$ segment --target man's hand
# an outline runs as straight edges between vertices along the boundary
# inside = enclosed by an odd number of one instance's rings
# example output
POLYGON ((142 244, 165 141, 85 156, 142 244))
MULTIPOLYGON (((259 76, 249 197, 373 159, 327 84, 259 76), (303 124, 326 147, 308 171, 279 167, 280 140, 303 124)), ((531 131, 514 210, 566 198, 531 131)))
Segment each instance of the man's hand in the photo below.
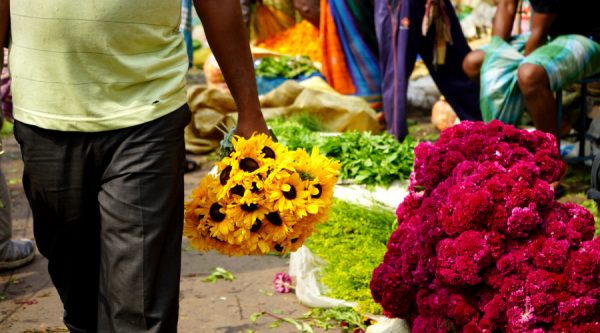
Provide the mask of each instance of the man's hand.
POLYGON ((260 109, 252 58, 244 24, 242 18, 240 0, 193 0, 196 10, 203 24, 210 47, 218 62, 225 79, 238 108, 238 117, 237 134, 246 137, 251 136, 254 132, 261 133, 268 133, 267 127, 260 109))
POLYGON ((538 12, 533 15, 532 27, 531 30, 531 34, 526 44, 525 49, 525 57, 534 51, 534 50, 543 45, 547 42, 548 36, 550 29, 558 14, 556 13, 542 13, 538 12))
POLYGON ((248 116, 242 117, 243 112, 239 112, 238 122, 236 128, 235 134, 243 137, 248 138, 255 133, 263 133, 269 135, 269 131, 262 115, 263 114, 248 117, 248 116))

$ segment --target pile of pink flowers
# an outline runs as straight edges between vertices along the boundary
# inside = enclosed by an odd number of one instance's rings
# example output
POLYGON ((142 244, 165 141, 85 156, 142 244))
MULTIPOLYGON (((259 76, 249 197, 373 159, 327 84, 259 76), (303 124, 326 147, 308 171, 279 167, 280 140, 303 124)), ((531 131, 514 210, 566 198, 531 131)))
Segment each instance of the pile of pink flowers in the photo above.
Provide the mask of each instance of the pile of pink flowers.
POLYGON ((384 261, 373 273, 371 289, 375 301, 381 304, 388 316, 403 318, 410 322, 413 333, 460 332, 600 332, 600 238, 594 239, 594 223, 592 214, 576 204, 563 204, 556 201, 550 183, 557 181, 565 169, 552 136, 538 131, 528 132, 494 121, 490 123, 466 122, 445 131, 436 143, 421 143, 415 150, 415 169, 411 179, 410 194, 397 209, 399 226, 390 239, 384 261))

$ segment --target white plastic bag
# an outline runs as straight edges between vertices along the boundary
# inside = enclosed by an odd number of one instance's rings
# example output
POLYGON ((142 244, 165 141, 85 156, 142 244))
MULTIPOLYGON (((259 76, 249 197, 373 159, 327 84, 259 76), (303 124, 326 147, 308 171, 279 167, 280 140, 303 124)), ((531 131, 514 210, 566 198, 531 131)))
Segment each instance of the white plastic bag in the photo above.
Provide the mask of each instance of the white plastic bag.
POLYGON ((391 209, 391 211, 395 211, 400 204, 408 194, 408 181, 395 181, 388 187, 376 186, 372 188, 362 185, 336 185, 334 192, 334 197, 342 200, 367 207, 371 207, 378 204, 382 205, 391 209))
POLYGON ((357 304, 355 303, 323 296, 321 293, 321 287, 317 278, 318 271, 322 268, 324 264, 323 260, 315 256, 306 246, 302 246, 300 249, 290 254, 289 273, 296 281, 295 293, 299 301, 303 304, 309 307, 323 308, 342 307, 353 307, 357 304))
POLYGON ((410 333, 410 329, 406 321, 396 318, 389 318, 382 316, 368 316, 373 320, 377 321, 377 323, 368 327, 367 328, 366 333, 410 333))

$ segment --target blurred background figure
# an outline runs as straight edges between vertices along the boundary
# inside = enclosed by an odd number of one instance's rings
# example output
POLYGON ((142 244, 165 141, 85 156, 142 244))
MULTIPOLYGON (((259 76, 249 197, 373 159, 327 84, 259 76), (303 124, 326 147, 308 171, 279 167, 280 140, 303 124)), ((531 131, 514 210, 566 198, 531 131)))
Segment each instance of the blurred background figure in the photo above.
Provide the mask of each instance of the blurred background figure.
MULTIPOLYGON (((25 265, 31 262, 35 256, 34 246, 32 240, 26 239, 12 240, 12 222, 10 194, 5 177, 0 167, 0 270, 15 269, 25 265)), ((10 89, 10 77, 7 66, 8 58, 7 50, 4 48, 4 63, 2 68, 0 93, 2 112, 0 116, 0 127, 1 129, 4 121, 12 119, 12 99, 10 89)), ((4 152, 0 144, 0 155, 4 152)))
POLYGON ((375 26, 379 43, 379 61, 382 77, 383 108, 388 131, 400 140, 404 139, 408 132, 406 117, 408 82, 418 55, 422 58, 439 89, 461 120, 482 120, 479 105, 479 88, 474 82, 470 81, 463 71, 462 66, 463 59, 471 50, 464 36, 453 6, 449 0, 411 0, 407 1, 395 0, 375 0, 375 26))

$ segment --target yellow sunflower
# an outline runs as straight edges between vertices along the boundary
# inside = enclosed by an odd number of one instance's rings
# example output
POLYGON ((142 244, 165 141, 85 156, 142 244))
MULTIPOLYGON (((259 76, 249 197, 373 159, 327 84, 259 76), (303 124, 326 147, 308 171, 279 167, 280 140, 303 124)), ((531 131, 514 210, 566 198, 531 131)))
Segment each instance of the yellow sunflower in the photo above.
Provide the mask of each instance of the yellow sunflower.
POLYGON ((241 137, 235 137, 233 142, 234 150, 229 157, 225 158, 218 163, 220 185, 224 186, 218 197, 222 198, 236 194, 243 197, 242 202, 247 202, 251 192, 255 192, 262 189, 264 180, 277 164, 282 164, 276 161, 285 159, 286 151, 281 145, 273 143, 269 136, 263 134, 259 135, 255 135, 248 139, 241 137))
POLYGON ((306 238, 314 231, 314 227, 310 228, 304 227, 298 227, 303 223, 297 222, 294 226, 293 230, 288 236, 285 240, 281 241, 278 245, 279 245, 278 249, 280 249, 283 254, 291 252, 294 252, 300 248, 303 244, 306 238))
POLYGON ((274 211, 265 215, 265 218, 259 231, 258 232, 263 240, 270 242, 277 243, 284 240, 288 235, 292 232, 296 219, 293 214, 274 211))
POLYGON ((205 246, 200 241, 208 234, 210 229, 209 214, 210 206, 217 201, 218 181, 215 176, 209 175, 201 180, 197 188, 193 190, 190 200, 185 203, 184 224, 184 235, 190 239, 194 247, 200 250, 206 250, 205 246))
POLYGON ((230 204, 227 208, 227 214, 235 224, 236 228, 250 230, 256 219, 263 219, 266 214, 270 212, 269 208, 263 205, 259 202, 255 203, 248 204, 242 203, 236 203, 230 204))
POLYGON ((211 237, 206 237, 205 240, 209 249, 213 249, 222 254, 230 256, 235 256, 244 255, 248 254, 244 249, 236 245, 232 245, 224 241, 211 237))
POLYGON ((259 172, 267 170, 275 164, 275 159, 270 157, 264 157, 267 155, 263 151, 266 141, 272 142, 270 138, 263 134, 255 135, 248 139, 241 137, 235 137, 233 141, 234 150, 230 156, 236 161, 239 169, 245 172, 252 173, 259 172))
POLYGON ((265 190, 267 194, 267 201, 271 202, 276 211, 294 214, 296 217, 301 218, 307 215, 306 203, 310 195, 303 181, 298 173, 292 173, 282 172, 265 183, 265 190))
POLYGON ((311 203, 309 213, 315 214, 314 208, 319 206, 319 211, 331 206, 334 188, 337 181, 337 177, 340 166, 338 162, 329 159, 319 153, 318 148, 314 148, 310 155, 301 150, 297 151, 297 157, 295 161, 295 166, 298 172, 307 183, 307 188, 310 194, 311 203))
POLYGON ((220 202, 214 202, 209 209, 209 214, 207 218, 210 223, 210 236, 215 237, 221 240, 229 241, 235 228, 235 225, 232 219, 227 216, 226 212, 227 212, 225 203, 220 202))
POLYGON ((272 251, 271 241, 264 239, 259 231, 262 227, 263 223, 261 219, 257 219, 254 224, 253 227, 248 234, 248 238, 243 241, 240 246, 246 248, 250 254, 266 254, 272 251))

